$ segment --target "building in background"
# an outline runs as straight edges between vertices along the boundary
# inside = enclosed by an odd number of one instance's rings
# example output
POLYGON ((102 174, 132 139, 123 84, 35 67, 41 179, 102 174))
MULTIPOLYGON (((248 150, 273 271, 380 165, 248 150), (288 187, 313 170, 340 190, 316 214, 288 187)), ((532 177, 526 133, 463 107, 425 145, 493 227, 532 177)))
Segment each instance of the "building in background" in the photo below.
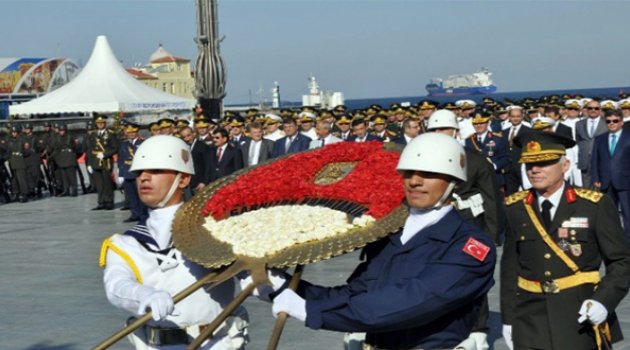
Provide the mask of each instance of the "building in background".
POLYGON ((78 64, 73 60, 65 58, 0 58, 0 119, 6 119, 9 114, 9 106, 15 104, 25 102, 44 95, 55 90, 69 82, 77 76, 80 70, 78 64))
POLYGON ((137 79, 147 85, 164 92, 190 99, 194 98, 195 82, 191 66, 191 60, 175 56, 163 48, 161 43, 157 49, 151 56, 147 65, 143 66, 128 68, 127 71, 137 79))

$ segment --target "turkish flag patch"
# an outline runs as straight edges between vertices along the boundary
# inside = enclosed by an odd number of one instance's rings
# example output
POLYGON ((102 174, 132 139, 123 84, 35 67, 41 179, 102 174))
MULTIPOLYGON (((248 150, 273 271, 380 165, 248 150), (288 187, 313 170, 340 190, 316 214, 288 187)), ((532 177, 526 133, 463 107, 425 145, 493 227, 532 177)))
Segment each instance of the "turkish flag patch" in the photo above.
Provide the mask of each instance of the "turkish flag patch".
POLYGON ((490 251, 490 247, 487 246, 471 237, 466 243, 463 249, 464 252, 469 255, 482 262, 486 259, 487 256, 490 251))

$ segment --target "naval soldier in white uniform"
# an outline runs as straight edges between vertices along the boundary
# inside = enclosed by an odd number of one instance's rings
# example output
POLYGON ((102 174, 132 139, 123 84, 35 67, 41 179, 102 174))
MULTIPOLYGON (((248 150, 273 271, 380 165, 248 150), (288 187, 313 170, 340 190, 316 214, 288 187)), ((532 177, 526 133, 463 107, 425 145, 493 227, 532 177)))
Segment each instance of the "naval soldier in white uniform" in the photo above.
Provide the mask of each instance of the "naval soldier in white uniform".
MULTIPOLYGON (((115 306, 138 317, 152 310, 153 320, 128 337, 137 349, 185 349, 188 343, 198 335, 205 325, 210 323, 234 297, 235 285, 233 280, 226 281, 210 290, 200 289, 175 306, 172 297, 211 271, 188 260, 172 243, 171 225, 176 211, 183 204, 183 193, 195 171, 188 146, 181 140, 172 136, 154 136, 146 141, 138 148, 130 170, 138 173, 137 183, 140 200, 151 209, 146 224, 140 224, 121 235, 116 234, 104 241, 99 264, 104 267, 104 281, 107 298, 115 306)), ((213 338, 202 344, 201 349, 224 350, 242 349, 246 342, 247 313, 241 308, 217 330, 213 338)))

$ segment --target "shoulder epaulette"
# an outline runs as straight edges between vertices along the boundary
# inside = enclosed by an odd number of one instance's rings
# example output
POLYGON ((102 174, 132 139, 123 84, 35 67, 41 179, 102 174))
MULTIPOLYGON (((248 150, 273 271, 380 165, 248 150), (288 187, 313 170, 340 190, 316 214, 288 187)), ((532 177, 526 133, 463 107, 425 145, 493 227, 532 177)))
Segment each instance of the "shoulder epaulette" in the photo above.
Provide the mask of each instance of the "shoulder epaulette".
POLYGON ((517 192, 509 196, 505 199, 505 204, 507 205, 511 205, 517 202, 521 201, 526 198, 529 193, 529 191, 525 190, 527 191, 523 191, 517 192))
POLYGON ((502 132, 492 132, 493 135, 499 137, 503 137, 503 136, 502 132))
POLYGON ((397 133, 390 130, 386 130, 389 135, 393 137, 397 136, 398 135, 397 133))
POLYGON ((581 188, 576 188, 575 191, 578 197, 588 200, 594 203, 598 203, 601 199, 603 197, 603 193, 587 189, 581 188))

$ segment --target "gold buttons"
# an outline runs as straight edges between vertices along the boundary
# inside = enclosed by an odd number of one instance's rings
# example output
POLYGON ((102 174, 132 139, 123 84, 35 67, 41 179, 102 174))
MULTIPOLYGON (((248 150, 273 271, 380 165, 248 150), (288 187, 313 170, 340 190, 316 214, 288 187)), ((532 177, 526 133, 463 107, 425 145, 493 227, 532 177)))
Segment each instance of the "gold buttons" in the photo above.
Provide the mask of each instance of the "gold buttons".
POLYGON ((521 240, 525 240, 525 236, 521 236, 520 239, 521 240))
POLYGON ((550 277, 551 276, 551 272, 549 271, 545 271, 544 273, 545 277, 550 277))
POLYGON ((545 260, 546 259, 550 259, 551 258, 551 254, 547 253, 545 254, 544 255, 545 260))

